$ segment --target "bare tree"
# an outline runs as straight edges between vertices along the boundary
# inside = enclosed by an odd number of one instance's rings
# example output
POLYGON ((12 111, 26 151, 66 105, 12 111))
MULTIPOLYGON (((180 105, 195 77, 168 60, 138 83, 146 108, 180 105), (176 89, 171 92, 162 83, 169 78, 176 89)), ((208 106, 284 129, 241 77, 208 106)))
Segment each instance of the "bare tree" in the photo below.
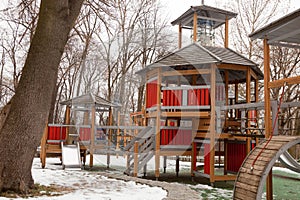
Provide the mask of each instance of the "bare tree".
POLYGON ((79 13, 83 0, 42 0, 40 8, 39 17, 36 30, 31 42, 30 47, 20 80, 14 96, 11 101, 11 105, 8 113, 0 131, 0 191, 11 190, 22 192, 26 192, 30 188, 34 188, 34 182, 31 173, 32 162, 38 145, 39 145, 48 116, 51 103, 52 93, 56 84, 58 68, 69 33, 79 13))

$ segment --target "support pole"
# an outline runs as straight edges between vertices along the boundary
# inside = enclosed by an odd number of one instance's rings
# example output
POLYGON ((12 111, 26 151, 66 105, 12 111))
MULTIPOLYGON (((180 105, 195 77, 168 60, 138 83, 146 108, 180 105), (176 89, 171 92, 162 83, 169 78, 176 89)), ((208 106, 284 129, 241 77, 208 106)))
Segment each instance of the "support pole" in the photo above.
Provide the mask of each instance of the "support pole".
POLYGON ((180 22, 179 26, 179 30, 178 43, 178 48, 181 49, 182 45, 182 26, 180 22))
POLYGON ((160 174, 159 170, 160 164, 160 120, 161 106, 160 101, 161 103, 161 69, 158 69, 157 74, 157 92, 156 96, 157 100, 157 106, 156 123, 156 135, 155 142, 156 140, 155 147, 155 175, 157 181, 158 179, 160 174))
POLYGON ((197 21, 198 21, 197 17, 197 13, 195 10, 194 14, 193 23, 193 41, 196 42, 197 42, 197 21))
POLYGON ((92 167, 93 167, 93 156, 94 152, 95 140, 95 114, 96 110, 95 112, 95 106, 92 107, 91 116, 92 114, 91 119, 91 137, 90 152, 90 162, 89 166, 92 167))
MULTIPOLYGON (((109 110, 109 116, 108 125, 111 126, 112 126, 113 122, 112 109, 112 107, 110 107, 109 110)), ((110 149, 111 145, 112 141, 111 143, 112 137, 112 129, 109 129, 108 134, 108 149, 110 149)), ((107 156, 107 168, 109 168, 110 164, 110 154, 108 151, 107 156)))
MULTIPOLYGON (((251 74, 250 70, 251 70, 249 66, 246 73, 246 101, 247 103, 251 103, 251 74)), ((252 138, 248 137, 246 139, 246 151, 248 155, 251 149, 251 139, 252 138)), ((246 127, 250 128, 250 120, 249 120, 251 116, 250 117, 250 113, 248 110, 247 117, 248 120, 247 121, 246 127)), ((250 134, 250 131, 248 130, 245 132, 248 134, 250 134)))
POLYGON ((138 153, 139 144, 137 140, 134 144, 134 169, 133 176, 136 177, 137 177, 138 171, 138 155, 139 151, 138 153))
POLYGON ((227 48, 228 48, 228 43, 229 45, 228 39, 229 41, 229 21, 227 16, 226 15, 225 24, 225 34, 224 47, 227 48))
MULTIPOLYGON (((271 114, 270 95, 270 90, 269 86, 270 78, 270 51, 268 41, 266 37, 264 40, 264 86, 265 114, 265 137, 268 138, 271 136, 272 127, 271 126, 271 114)), ((268 176, 266 180, 266 190, 267 196, 266 194, 267 200, 272 200, 273 198, 272 178, 272 169, 271 169, 268 176)))
POLYGON ((210 183, 213 185, 215 181, 215 168, 214 170, 215 162, 215 125, 216 121, 215 112, 215 108, 216 82, 216 66, 217 65, 213 64, 211 66, 211 88, 210 92, 211 100, 211 107, 210 130, 209 128, 210 134, 210 183))

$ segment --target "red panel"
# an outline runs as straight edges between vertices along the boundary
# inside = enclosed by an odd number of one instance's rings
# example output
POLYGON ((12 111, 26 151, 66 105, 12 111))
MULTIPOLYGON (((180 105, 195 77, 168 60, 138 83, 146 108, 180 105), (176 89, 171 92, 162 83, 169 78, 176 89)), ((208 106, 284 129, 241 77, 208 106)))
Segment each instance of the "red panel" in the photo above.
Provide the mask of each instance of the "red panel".
POLYGON ((227 170, 233 172, 238 172, 240 167, 244 160, 246 156, 246 144, 244 143, 228 143, 227 146, 227 170))
POLYGON ((201 89, 201 100, 200 105, 205 105, 205 90, 203 89, 201 89))
POLYGON ((210 105, 210 99, 209 90, 207 89, 205 89, 205 104, 203 105, 210 105))
POLYGON ((161 130, 161 138, 160 143, 161 145, 165 145, 165 130, 163 130, 165 129, 161 130))
POLYGON ((182 104, 182 90, 178 90, 178 98, 177 96, 178 101, 178 105, 181 106, 182 104))
POLYGON ((89 141, 91 139, 91 135, 90 128, 81 128, 79 129, 80 139, 82 141, 89 141))
POLYGON ((178 91, 180 90, 174 90, 175 104, 175 106, 179 106, 178 95, 178 91))
POLYGON ((147 93, 146 108, 148 108, 152 107, 152 106, 157 104, 156 93, 157 95, 157 80, 154 80, 154 81, 147 83, 146 88, 147 92, 145 93, 147 93))
POLYGON ((196 94, 197 98, 197 104, 198 106, 202 104, 200 104, 201 102, 201 90, 199 89, 196 90, 197 96, 196 94))
POLYGON ((204 144, 204 173, 209 174, 210 174, 210 144, 204 144))
POLYGON ((66 127, 56 126, 51 126, 49 127, 48 128, 48 136, 47 140, 57 140, 57 142, 51 142, 48 144, 56 144, 60 142, 61 140, 65 140, 66 138, 66 127))
POLYGON ((163 106, 166 106, 166 98, 167 100, 166 96, 167 92, 166 90, 163 90, 163 106))

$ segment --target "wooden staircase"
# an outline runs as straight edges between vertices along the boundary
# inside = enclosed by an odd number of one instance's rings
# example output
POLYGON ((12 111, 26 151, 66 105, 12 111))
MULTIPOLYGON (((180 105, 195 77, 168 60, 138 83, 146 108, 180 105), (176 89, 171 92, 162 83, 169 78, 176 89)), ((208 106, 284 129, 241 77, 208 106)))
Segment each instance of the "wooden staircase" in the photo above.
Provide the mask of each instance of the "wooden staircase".
POLYGON ((154 155, 155 135, 155 127, 152 127, 148 126, 140 132, 137 136, 133 138, 130 142, 125 148, 124 150, 126 151, 127 157, 127 167, 125 171, 124 170, 124 174, 130 175, 137 176, 138 172, 144 168, 144 175, 146 172, 146 165, 153 156, 154 155))

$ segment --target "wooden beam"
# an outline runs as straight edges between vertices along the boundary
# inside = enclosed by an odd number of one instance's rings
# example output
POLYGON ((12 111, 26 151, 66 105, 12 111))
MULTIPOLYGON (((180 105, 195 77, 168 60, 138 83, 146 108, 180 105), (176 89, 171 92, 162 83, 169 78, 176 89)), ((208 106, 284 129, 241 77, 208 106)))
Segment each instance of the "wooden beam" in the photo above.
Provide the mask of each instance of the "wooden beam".
POLYGON ((270 90, 269 86, 270 78, 270 53, 269 46, 267 42, 267 39, 264 39, 264 87, 265 85, 264 89, 265 115, 265 134, 266 138, 269 138, 271 133, 272 128, 271 127, 271 114, 270 95, 270 90))
MULTIPOLYGON (((271 113, 270 94, 270 90, 269 86, 270 78, 270 51, 268 41, 265 37, 264 42, 264 90, 265 110, 265 137, 268 138, 271 136, 272 127, 271 122, 271 113)), ((268 176, 266 180, 266 189, 267 195, 266 195, 268 200, 272 200, 273 199, 272 180, 272 169, 271 169, 268 176)))
POLYGON ((160 166, 160 121, 161 103, 160 105, 161 99, 161 69, 159 69, 157 79, 157 92, 156 96, 157 100, 156 119, 156 135, 155 142, 156 140, 155 147, 155 176, 157 180, 160 174, 159 170, 160 166))
POLYGON ((206 111, 200 112, 193 111, 189 111, 187 112, 161 112, 161 116, 164 117, 181 117, 185 118, 192 117, 207 117, 208 119, 209 115, 209 112, 204 112, 206 111))
POLYGON ((219 67, 217 68, 222 69, 234 70, 243 71, 247 71, 248 67, 248 66, 239 65, 231 64, 221 64, 217 66, 219 67))
POLYGON ((175 70, 162 72, 162 76, 175 76, 190 75, 207 74, 211 73, 210 72, 210 69, 195 69, 191 70, 175 70))
POLYGON ((210 182, 213 183, 215 182, 214 177, 215 179, 215 131, 216 133, 215 126, 215 119, 216 121, 215 113, 215 109, 216 85, 216 70, 217 68, 215 64, 212 64, 211 67, 211 88, 210 93, 211 103, 211 107, 210 126, 210 168, 210 182))
MULTIPOLYGON (((247 71, 246 78, 246 103, 251 103, 251 71, 249 66, 247 71)), ((248 155, 251 149, 251 138, 247 137, 246 142, 246 151, 248 155)), ((247 116, 248 120, 250 117, 250 112, 248 112, 247 116)), ((247 126, 249 127, 250 125, 250 121, 249 119, 248 122, 247 126)), ((247 131, 247 134, 250 134, 250 131, 247 131)))
POLYGON ((95 106, 93 106, 91 112, 91 131, 90 129, 91 134, 91 138, 90 141, 91 139, 90 150, 90 161, 89 166, 92 167, 93 167, 93 156, 94 152, 95 140, 95 115, 96 109, 95 111, 95 106))
POLYGON ((257 74, 253 71, 254 70, 250 68, 250 73, 252 77, 256 80, 258 79, 257 74))
POLYGON ((291 77, 278 80, 273 81, 268 84, 269 89, 272 88, 276 88, 284 86, 285 84, 290 85, 296 84, 300 84, 300 76, 295 76, 297 77, 291 77))
POLYGON ((225 24, 225 36, 224 47, 227 48, 228 48, 229 40, 229 21, 227 16, 226 15, 225 24))
POLYGON ((178 48, 181 49, 182 45, 182 27, 181 23, 178 25, 179 29, 178 42, 178 48))
POLYGON ((196 42, 197 42, 197 23, 198 19, 197 16, 197 12, 194 12, 193 25, 193 41, 196 42))
POLYGON ((236 175, 219 175, 214 177, 215 179, 215 181, 235 181, 236 179, 236 175))

